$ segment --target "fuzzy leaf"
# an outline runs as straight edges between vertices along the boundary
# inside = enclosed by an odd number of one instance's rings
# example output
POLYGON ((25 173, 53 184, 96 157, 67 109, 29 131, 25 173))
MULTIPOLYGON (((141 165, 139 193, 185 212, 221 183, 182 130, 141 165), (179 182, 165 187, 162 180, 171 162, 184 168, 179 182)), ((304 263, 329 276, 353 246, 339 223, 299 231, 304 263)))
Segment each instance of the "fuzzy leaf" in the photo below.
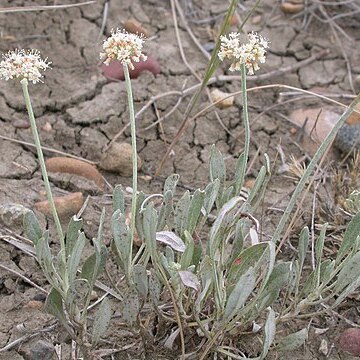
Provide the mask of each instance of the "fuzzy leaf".
POLYGON ((149 284, 149 290, 150 298, 155 307, 156 306, 157 306, 159 302, 162 288, 161 284, 156 274, 154 269, 151 269, 150 271, 149 284))
POLYGON ((197 291, 199 290, 199 286, 200 284, 198 279, 196 275, 190 271, 184 270, 186 271, 178 271, 179 276, 183 284, 187 287, 189 287, 197 291))
POLYGON ((66 236, 66 255, 69 256, 72 252, 74 246, 79 236, 79 233, 83 225, 83 220, 78 218, 74 215, 70 220, 68 226, 66 236))
POLYGON ((219 246, 220 242, 223 237, 226 227, 227 223, 225 222, 225 218, 228 213, 236 207, 239 203, 243 201, 242 197, 234 197, 225 204, 224 204, 219 213, 210 231, 209 246, 208 244, 210 258, 214 258, 216 252, 219 246))
POLYGON ((186 225, 190 206, 191 199, 190 198, 190 192, 186 191, 177 203, 174 214, 174 221, 175 231, 181 236, 186 229, 186 225))
POLYGON ((191 234, 193 233, 197 225, 198 220, 204 203, 205 192, 198 189, 199 190, 196 190, 191 200, 188 213, 187 220, 186 230, 191 234))
POLYGON ((35 246, 42 237, 42 231, 39 223, 33 211, 29 210, 24 215, 23 222, 24 230, 26 237, 30 239, 33 243, 35 246))
POLYGON ((223 156, 219 150, 214 145, 211 147, 210 164, 210 180, 213 181, 216 179, 220 180, 221 185, 224 185, 226 180, 226 168, 223 156))
POLYGON ((346 232, 345 230, 344 238, 338 251, 336 262, 337 264, 341 261, 354 245, 357 237, 360 235, 360 213, 357 213, 352 219, 347 227, 346 232))
POLYGON ((186 248, 185 244, 184 243, 181 238, 177 236, 174 232, 168 231, 163 231, 159 232, 156 232, 156 240, 169 246, 173 249, 180 252, 184 252, 186 248))
POLYGON ((100 304, 98 309, 95 315, 92 332, 92 342, 91 342, 93 346, 97 344, 100 339, 105 333, 108 328, 111 319, 112 311, 111 307, 110 302, 107 297, 105 297, 100 304))
POLYGON ((265 166, 262 166, 257 176, 254 184, 250 192, 247 200, 249 204, 253 207, 255 207, 255 205, 261 196, 262 193, 264 188, 267 172, 265 166))
POLYGON ((60 322, 67 330, 70 334, 74 334, 72 329, 69 325, 67 321, 63 306, 62 298, 60 293, 54 288, 53 287, 47 297, 45 305, 46 311, 57 318, 60 322))
POLYGON ((175 195, 175 193, 176 187, 180 177, 178 174, 172 174, 165 180, 164 189, 163 194, 164 192, 164 196, 169 191, 171 191, 173 196, 175 195))
POLYGON ((69 283, 71 284, 74 280, 76 276, 79 263, 80 263, 81 257, 86 241, 85 235, 82 231, 78 236, 77 240, 74 245, 72 249, 71 253, 68 259, 68 263, 69 283))
POLYGON ((174 211, 173 204, 173 195, 172 191, 169 190, 164 194, 163 203, 159 211, 158 221, 157 226, 157 231, 162 231, 167 224, 170 229, 172 227, 171 223, 170 218, 171 213, 174 211))
POLYGON ((245 157, 245 152, 241 153, 238 159, 236 164, 235 179, 234 189, 233 196, 239 196, 242 188, 244 184, 246 165, 245 167, 247 159, 245 157))
POLYGON ((184 235, 186 242, 186 248, 184 252, 181 257, 180 263, 183 270, 187 269, 190 265, 193 265, 194 247, 194 241, 192 237, 189 232, 185 231, 184 235))
POLYGON ((211 211, 216 200, 217 199, 220 187, 220 181, 219 179, 215 179, 215 180, 207 185, 205 189, 204 205, 204 209, 207 216, 211 211))
POLYGON ((156 211, 151 203, 145 210, 143 218, 143 229, 144 233, 145 243, 152 258, 155 260, 157 256, 156 245, 156 233, 157 215, 156 211))
POLYGON ((354 255, 347 261, 344 264, 342 268, 337 277, 335 286, 334 287, 334 293, 338 293, 344 289, 347 285, 355 282, 360 276, 360 265, 359 267, 360 259, 360 252, 359 252, 354 255))
POLYGON ((308 330, 309 329, 305 328, 297 332, 291 334, 281 339, 276 348, 279 351, 293 351, 297 349, 305 343, 308 337, 308 330))
POLYGON ((88 296, 91 296, 91 290, 88 281, 84 279, 77 279, 71 283, 66 294, 65 302, 65 306, 70 316, 76 319, 80 317, 80 311, 85 303, 88 296))
POLYGON ((113 193, 113 212, 115 212, 118 210, 123 214, 125 214, 125 202, 123 190, 122 186, 119 184, 115 186, 113 193))
POLYGON ((144 300, 147 298, 148 290, 148 278, 146 270, 144 266, 140 264, 136 264, 133 269, 134 277, 134 284, 136 289, 141 296, 144 300))
POLYGON ((275 312, 270 308, 269 307, 269 312, 267 320, 265 324, 264 330, 264 334, 263 347, 259 360, 261 360, 265 359, 276 334, 276 325, 275 312))
POLYGON ((111 224, 112 232, 117 254, 119 258, 121 265, 124 270, 128 268, 130 260, 129 256, 130 252, 131 240, 129 234, 129 229, 126 223, 125 215, 121 213, 120 208, 113 213, 111 220, 111 224))
POLYGON ((256 278, 256 274, 255 270, 251 266, 245 274, 241 276, 227 300, 224 314, 223 321, 226 323, 231 320, 244 305, 246 301, 252 292, 255 286, 256 278))
POLYGON ((122 311, 122 317, 126 324, 127 324, 131 327, 137 322, 137 318, 140 310, 140 303, 138 294, 135 288, 131 288, 125 295, 121 305, 122 311))
POLYGON ((308 227, 304 227, 301 232, 300 234, 298 247, 299 253, 300 270, 301 269, 302 269, 306 255, 307 250, 309 241, 309 231, 308 227))

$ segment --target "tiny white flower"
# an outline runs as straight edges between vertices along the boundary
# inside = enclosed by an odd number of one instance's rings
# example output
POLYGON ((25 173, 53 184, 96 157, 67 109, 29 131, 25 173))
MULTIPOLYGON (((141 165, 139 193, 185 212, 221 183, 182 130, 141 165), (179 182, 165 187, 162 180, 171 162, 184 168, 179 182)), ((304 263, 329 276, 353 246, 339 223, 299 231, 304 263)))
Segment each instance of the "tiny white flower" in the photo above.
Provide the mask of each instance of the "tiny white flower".
POLYGON ((265 38, 253 32, 248 34, 249 42, 245 44, 241 45, 240 40, 240 33, 230 33, 228 39, 225 35, 220 37, 221 43, 219 53, 218 55, 220 60, 228 59, 232 61, 229 71, 240 71, 241 64, 245 64, 249 75, 253 75, 255 71, 259 70, 259 63, 264 63, 266 59, 265 56, 268 47, 268 42, 265 38))
POLYGON ((134 69, 133 62, 145 61, 147 58, 143 53, 142 55, 142 50, 144 39, 143 37, 136 34, 127 33, 125 30, 116 29, 116 31, 113 30, 110 37, 105 40, 103 46, 104 52, 100 54, 100 59, 105 59, 104 64, 109 65, 111 61, 116 60, 120 61, 124 65, 128 65, 130 69, 134 69))
POLYGON ((48 62, 47 59, 41 59, 39 51, 35 50, 28 50, 26 51, 22 49, 20 50, 17 49, 13 51, 10 51, 6 54, 2 55, 3 59, 0 63, 0 79, 8 80, 16 78, 19 78, 20 80, 25 79, 33 83, 41 82, 42 75, 41 71, 48 69, 51 62, 48 62))

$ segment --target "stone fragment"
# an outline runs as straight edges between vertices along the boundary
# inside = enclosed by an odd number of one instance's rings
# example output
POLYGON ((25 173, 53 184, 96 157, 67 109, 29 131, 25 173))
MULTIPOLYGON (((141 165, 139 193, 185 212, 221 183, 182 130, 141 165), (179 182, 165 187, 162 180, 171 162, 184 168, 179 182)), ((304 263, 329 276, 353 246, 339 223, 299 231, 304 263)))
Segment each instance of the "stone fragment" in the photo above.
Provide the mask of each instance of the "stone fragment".
MULTIPOLYGON (((104 153, 99 165, 102 169, 120 174, 122 176, 132 176, 132 148, 130 144, 126 143, 113 143, 109 149, 104 153)), ((141 170, 142 163, 141 159, 138 155, 138 170, 141 170)))
POLYGON ((29 209, 20 204, 13 204, 9 203, 9 204, 0 205, 0 222, 9 227, 18 226, 22 225, 24 215, 29 209))
POLYGON ((33 360, 50 360, 52 359, 55 352, 55 347, 50 343, 44 340, 39 340, 33 344, 30 348, 30 359, 33 360))
POLYGON ((229 96, 229 94, 221 91, 218 89, 213 89, 215 90, 211 91, 211 98, 214 103, 216 103, 216 105, 215 106, 221 109, 224 109, 233 106, 234 102, 234 96, 229 96))
POLYGON ((304 4, 302 3, 287 2, 283 2, 280 7, 283 12, 287 14, 295 14, 301 12, 304 8, 304 4))
MULTIPOLYGON (((80 191, 75 193, 71 193, 67 195, 59 197, 54 197, 54 201, 56 209, 60 218, 66 218, 75 214, 80 210, 84 203, 84 196, 80 191)), ((47 201, 43 201, 35 203, 34 206, 37 211, 39 211, 45 215, 50 216, 52 215, 49 202, 47 201)))
POLYGON ((124 28, 127 32, 137 34, 142 34, 146 37, 148 37, 148 33, 141 23, 136 20, 132 18, 130 19, 128 19, 124 24, 124 28))

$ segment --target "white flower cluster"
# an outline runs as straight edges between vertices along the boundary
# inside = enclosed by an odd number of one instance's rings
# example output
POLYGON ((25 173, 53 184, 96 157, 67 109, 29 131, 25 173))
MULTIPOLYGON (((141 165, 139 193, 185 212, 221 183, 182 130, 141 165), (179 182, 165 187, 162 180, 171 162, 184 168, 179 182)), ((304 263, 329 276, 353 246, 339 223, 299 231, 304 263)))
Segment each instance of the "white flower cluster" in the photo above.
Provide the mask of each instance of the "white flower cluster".
POLYGON ((39 51, 35 50, 30 50, 26 51, 22 49, 22 50, 9 51, 7 54, 3 55, 3 59, 0 64, 0 78, 6 80, 15 79, 13 78, 26 79, 33 83, 41 82, 42 75, 41 71, 48 69, 51 62, 48 62, 47 59, 43 60, 40 56, 39 51))
POLYGON ((236 71, 240 70, 240 65, 245 64, 249 75, 253 75, 255 71, 259 70, 259 63, 264 63, 266 50, 269 46, 267 40, 254 32, 248 34, 249 42, 245 44, 241 44, 240 39, 240 34, 233 32, 228 37, 224 36, 220 37, 221 43, 219 53, 218 55, 220 60, 224 60, 226 58, 230 59, 232 63, 230 67, 230 71, 236 71))
POLYGON ((111 36, 105 40, 103 46, 104 52, 100 54, 100 59, 105 59, 104 63, 108 66, 112 60, 117 60, 124 64, 128 65, 130 69, 134 69, 133 62, 138 62, 141 60, 145 61, 147 58, 143 53, 142 55, 142 50, 144 39, 143 37, 136 34, 127 33, 125 30, 116 29, 118 30, 112 32, 111 36))

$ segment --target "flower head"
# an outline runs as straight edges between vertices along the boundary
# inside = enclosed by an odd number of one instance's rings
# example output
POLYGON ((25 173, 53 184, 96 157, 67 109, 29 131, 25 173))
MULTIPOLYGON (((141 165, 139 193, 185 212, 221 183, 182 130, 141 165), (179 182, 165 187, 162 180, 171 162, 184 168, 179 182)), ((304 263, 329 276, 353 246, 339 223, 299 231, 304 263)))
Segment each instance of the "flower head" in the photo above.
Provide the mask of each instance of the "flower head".
POLYGON ((268 42, 265 38, 253 32, 248 34, 249 42, 245 44, 241 45, 240 40, 240 33, 230 33, 228 37, 222 35, 220 39, 221 41, 220 50, 218 55, 220 60, 224 60, 226 58, 230 59, 232 63, 230 67, 230 71, 235 71, 240 70, 241 64, 245 64, 249 75, 253 75, 255 71, 259 70, 259 63, 264 63, 266 50, 268 47, 268 42))
POLYGON ((39 51, 35 50, 28 50, 26 51, 22 49, 20 50, 16 49, 15 51, 10 51, 6 54, 2 55, 3 59, 0 64, 0 79, 8 80, 10 79, 19 78, 20 80, 25 79, 34 83, 41 82, 42 75, 40 71, 44 71, 49 68, 50 62, 41 58, 39 51))
POLYGON ((103 46, 104 52, 100 54, 100 59, 105 59, 104 64, 109 65, 111 61, 116 60, 120 61, 124 65, 129 65, 130 69, 134 69, 133 62, 138 62, 141 60, 145 61, 147 58, 143 53, 142 55, 142 50, 144 39, 143 37, 136 34, 127 33, 125 30, 116 29, 116 31, 113 30, 110 37, 105 40, 103 46))

